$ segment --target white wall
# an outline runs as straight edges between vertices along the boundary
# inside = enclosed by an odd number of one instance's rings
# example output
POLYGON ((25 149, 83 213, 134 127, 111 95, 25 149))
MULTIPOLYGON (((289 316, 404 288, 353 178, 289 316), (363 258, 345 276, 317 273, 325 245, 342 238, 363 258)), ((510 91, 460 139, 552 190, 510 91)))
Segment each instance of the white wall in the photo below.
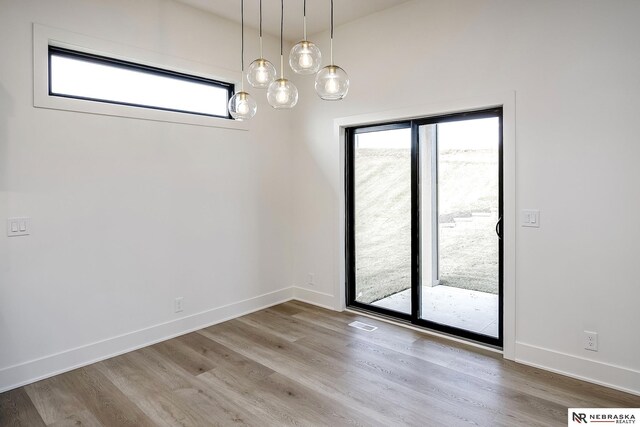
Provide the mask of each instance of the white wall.
MULTIPOLYGON (((344 102, 326 103, 315 98, 311 76, 296 78, 302 99, 293 113, 269 110, 262 93, 258 93, 259 111, 248 132, 40 109, 32 107, 32 21, 221 68, 237 69, 237 25, 169 0, 0 0, 0 217, 32 216, 33 235, 10 239, 0 233, 0 390, 64 369, 294 296, 339 308, 340 303, 341 239, 340 201, 342 196, 339 142, 332 126, 336 118, 513 91, 517 92, 517 207, 541 209, 541 229, 517 229, 517 287, 516 359, 640 393, 639 278, 640 227, 635 222, 640 203, 635 185, 640 180, 637 112, 640 108, 640 59, 637 54, 639 3, 634 1, 565 0, 561 1, 490 0, 414 1, 336 29, 336 60, 352 77, 351 93, 344 102), (600 352, 582 350, 581 333, 586 329, 600 332, 600 352), (185 312, 173 314, 173 298, 184 296, 185 312), (315 273, 315 287, 307 286, 307 273, 315 273)), ((276 40, 267 39, 267 57, 276 58, 276 40)), ((313 36, 327 54, 327 33, 313 36)), ((255 37, 249 37, 248 59, 256 55, 255 37)))
MULTIPOLYGON (((239 25, 176 2, 161 0, 0 0, 0 220, 19 215, 32 217, 32 235, 9 238, 0 232, 0 391, 41 376, 250 310, 291 297, 290 223, 291 219, 290 112, 271 110, 263 93, 256 93, 260 108, 248 131, 196 126, 33 108, 32 69, 32 22, 39 23, 118 43, 239 72, 239 25), (184 296, 184 313, 174 314, 173 299, 184 296)), ((247 61, 257 57, 257 33, 247 31, 247 61)), ((279 51, 276 39, 267 38, 265 49, 271 58, 279 51)))
MULTIPOLYGON (((640 3, 636 1, 558 0, 535 1, 515 0, 435 0, 410 2, 336 29, 335 62, 345 68, 353 81, 347 99, 338 103, 326 103, 313 96, 312 86, 302 84, 297 132, 301 135, 294 147, 294 224, 292 246, 294 284, 314 290, 335 307, 340 307, 341 229, 340 203, 342 196, 340 146, 332 121, 337 118, 469 98, 508 91, 516 91, 516 209, 532 208, 541 210, 541 229, 516 228, 516 360, 640 393, 640 310, 637 305, 640 300, 640 229, 637 218, 640 207, 637 186, 639 180, 640 136, 640 57, 638 53, 640 3), (598 331, 600 350, 596 353, 582 349, 582 331, 598 331), (316 286, 307 286, 307 274, 315 273, 316 286)), ((327 33, 311 37, 327 52, 327 33)))

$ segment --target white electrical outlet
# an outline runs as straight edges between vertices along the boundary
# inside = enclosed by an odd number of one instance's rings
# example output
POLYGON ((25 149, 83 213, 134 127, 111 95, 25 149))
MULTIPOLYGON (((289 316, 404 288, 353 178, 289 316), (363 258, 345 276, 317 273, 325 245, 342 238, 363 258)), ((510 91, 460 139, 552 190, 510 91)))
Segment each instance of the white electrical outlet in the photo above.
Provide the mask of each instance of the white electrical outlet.
POLYGON ((182 312, 183 310, 183 297, 179 297, 174 300, 174 311, 175 313, 182 312))
POLYGON ((309 286, 313 286, 315 285, 314 280, 314 275, 313 273, 309 273, 308 276, 308 284, 309 286))
POLYGON ((591 351, 598 351, 598 336, 597 332, 584 331, 584 348, 591 351))

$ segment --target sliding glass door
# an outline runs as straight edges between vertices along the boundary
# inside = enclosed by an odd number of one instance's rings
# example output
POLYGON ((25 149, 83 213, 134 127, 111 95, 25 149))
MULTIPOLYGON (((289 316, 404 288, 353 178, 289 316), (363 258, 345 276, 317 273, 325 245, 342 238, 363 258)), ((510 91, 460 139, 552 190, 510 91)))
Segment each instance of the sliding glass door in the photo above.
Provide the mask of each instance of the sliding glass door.
POLYGON ((347 133, 346 173, 347 195, 347 301, 350 306, 392 316, 418 325, 497 346, 502 345, 502 244, 501 239, 502 193, 502 110, 496 108, 410 121, 349 129, 347 133))

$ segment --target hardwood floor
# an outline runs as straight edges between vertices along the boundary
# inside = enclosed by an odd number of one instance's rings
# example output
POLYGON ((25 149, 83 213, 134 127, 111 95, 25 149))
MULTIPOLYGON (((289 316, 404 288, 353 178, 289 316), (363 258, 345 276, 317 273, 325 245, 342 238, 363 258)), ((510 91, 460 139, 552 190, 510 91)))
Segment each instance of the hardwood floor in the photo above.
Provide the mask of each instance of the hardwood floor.
POLYGON ((288 425, 454 426, 461 425, 499 426, 566 426, 567 407, 640 407, 640 397, 634 396, 504 360, 498 354, 435 338, 410 330, 349 313, 338 313, 297 302, 289 302, 4 393, 0 395, 0 426, 177 426, 246 425, 265 426, 288 425), (355 319, 379 327, 373 333, 347 326, 355 319))

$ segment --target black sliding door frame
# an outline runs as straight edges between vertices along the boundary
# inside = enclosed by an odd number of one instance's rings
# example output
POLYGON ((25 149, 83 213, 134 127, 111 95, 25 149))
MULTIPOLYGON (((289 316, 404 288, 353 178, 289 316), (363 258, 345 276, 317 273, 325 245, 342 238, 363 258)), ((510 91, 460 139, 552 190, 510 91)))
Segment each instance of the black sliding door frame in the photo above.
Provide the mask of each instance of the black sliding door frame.
POLYGON ((345 199, 346 279, 346 306, 372 312, 447 334, 483 343, 501 348, 503 343, 504 254, 502 218, 504 214, 503 185, 503 107, 482 109, 397 122, 346 128, 345 133, 346 138, 345 151, 345 199), (421 306, 421 278, 420 253, 421 245, 420 154, 419 131, 420 126, 465 120, 488 118, 497 117, 499 121, 498 206, 498 223, 496 227, 499 248, 498 289, 499 295, 498 338, 422 319, 421 306), (355 216, 355 147, 356 135, 364 133, 406 128, 411 128, 411 314, 404 313, 356 301, 356 273, 355 216))

